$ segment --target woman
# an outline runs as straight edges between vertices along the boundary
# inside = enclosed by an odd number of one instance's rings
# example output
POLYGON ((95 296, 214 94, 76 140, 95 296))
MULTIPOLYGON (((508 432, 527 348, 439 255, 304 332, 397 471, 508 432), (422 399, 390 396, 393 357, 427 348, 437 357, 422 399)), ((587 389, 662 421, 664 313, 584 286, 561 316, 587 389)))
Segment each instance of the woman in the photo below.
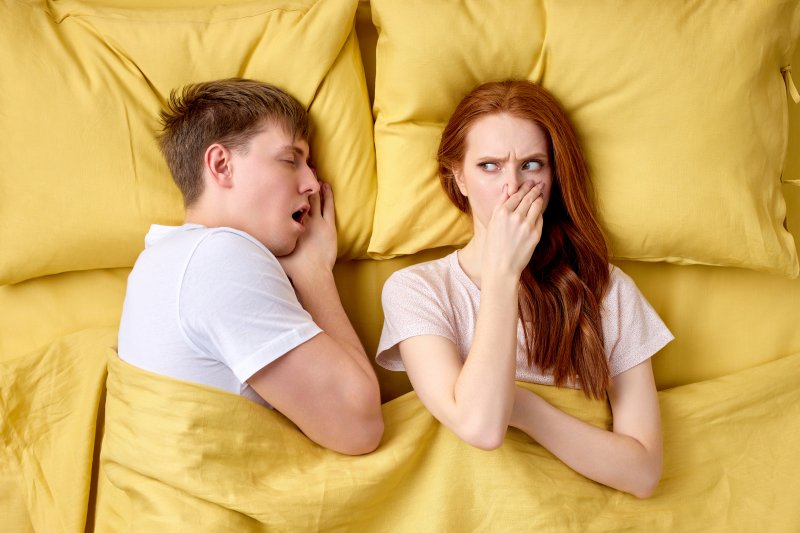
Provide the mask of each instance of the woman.
POLYGON ((440 179, 453 204, 472 217, 474 235, 465 247, 444 258, 397 271, 387 282, 383 291, 385 323, 378 351, 378 364, 393 370, 405 370, 422 403, 442 423, 471 445, 484 449, 499 448, 509 425, 520 428, 577 472, 600 483, 644 498, 652 494, 661 475, 662 457, 659 405, 649 358, 674 338, 626 274, 609 264, 606 243, 590 201, 588 171, 575 132, 556 100, 539 86, 523 80, 482 84, 460 102, 443 133, 438 153, 440 179), (613 414, 613 431, 604 431, 558 410, 531 391, 515 385, 515 380, 581 388, 592 398, 608 398, 613 414))

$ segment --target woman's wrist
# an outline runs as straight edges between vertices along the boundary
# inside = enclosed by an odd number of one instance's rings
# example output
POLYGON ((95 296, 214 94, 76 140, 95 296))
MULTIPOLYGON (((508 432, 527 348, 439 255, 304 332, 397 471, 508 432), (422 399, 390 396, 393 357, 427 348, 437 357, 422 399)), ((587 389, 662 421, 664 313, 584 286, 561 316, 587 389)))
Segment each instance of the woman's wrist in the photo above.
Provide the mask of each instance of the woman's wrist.
POLYGON ((516 295, 520 281, 520 273, 515 273, 510 270, 506 270, 495 267, 491 267, 485 266, 481 278, 481 292, 487 289, 505 291, 513 291, 516 295))
POLYGON ((530 432, 532 431, 531 424, 537 408, 537 404, 545 404, 545 400, 533 392, 523 387, 516 385, 514 393, 514 404, 509 422, 509 425, 517 428, 532 436, 530 432))

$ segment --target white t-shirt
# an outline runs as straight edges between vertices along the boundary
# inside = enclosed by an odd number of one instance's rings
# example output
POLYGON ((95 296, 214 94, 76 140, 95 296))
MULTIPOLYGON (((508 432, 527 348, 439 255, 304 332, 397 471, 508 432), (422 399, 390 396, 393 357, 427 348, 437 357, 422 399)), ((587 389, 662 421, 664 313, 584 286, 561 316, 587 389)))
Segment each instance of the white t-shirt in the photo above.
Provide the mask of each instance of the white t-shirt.
MULTIPOLYGON (((480 290, 462 269, 458 261, 457 251, 443 258, 411 266, 395 272, 384 285, 382 298, 385 320, 376 358, 379 365, 390 370, 405 371, 397 343, 414 336, 435 335, 450 339, 456 346, 462 362, 466 359, 473 340, 480 302, 480 290)), ((674 338, 652 307, 639 291, 632 279, 616 267, 610 265, 610 281, 601 312, 605 348, 612 377, 630 369, 653 355, 674 338)), ((520 320, 518 327, 518 339, 516 379, 520 381, 553 385, 553 375, 527 365, 523 328, 520 320)))
POLYGON ((177 227, 153 225, 145 238, 146 247, 137 260, 129 277, 118 338, 118 351, 120 358, 131 364, 152 372, 225 390, 265 403, 245 382, 258 371, 322 331, 302 307, 281 265, 270 251, 247 233, 229 228, 207 228, 193 223, 177 227))

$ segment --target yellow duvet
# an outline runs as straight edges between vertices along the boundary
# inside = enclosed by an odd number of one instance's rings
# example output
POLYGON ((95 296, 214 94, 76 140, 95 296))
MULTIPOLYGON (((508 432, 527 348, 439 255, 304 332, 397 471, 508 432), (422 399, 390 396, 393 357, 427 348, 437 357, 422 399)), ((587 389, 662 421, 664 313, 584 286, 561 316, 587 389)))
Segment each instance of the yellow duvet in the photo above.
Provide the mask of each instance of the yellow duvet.
MULTIPOLYGON (((489 453, 469 447, 440 425, 411 393, 383 405, 387 429, 378 451, 364 457, 346 457, 311 443, 285 418, 236 395, 151 374, 121 362, 114 352, 115 329, 84 330, 62 339, 43 351, 0 365, 0 433, 4 454, 0 463, 0 497, 15 504, 2 519, 16 531, 80 531, 87 527, 102 531, 476 531, 797 531, 800 524, 800 386, 800 353, 723 378, 660 391, 666 462, 661 484, 654 497, 642 501, 579 476, 520 431, 510 430, 502 447, 489 453), (105 393, 105 426, 99 454, 94 442, 101 429, 105 393)), ((611 416, 606 403, 587 400, 579 391, 530 386, 552 403, 593 424, 607 427, 611 416)))

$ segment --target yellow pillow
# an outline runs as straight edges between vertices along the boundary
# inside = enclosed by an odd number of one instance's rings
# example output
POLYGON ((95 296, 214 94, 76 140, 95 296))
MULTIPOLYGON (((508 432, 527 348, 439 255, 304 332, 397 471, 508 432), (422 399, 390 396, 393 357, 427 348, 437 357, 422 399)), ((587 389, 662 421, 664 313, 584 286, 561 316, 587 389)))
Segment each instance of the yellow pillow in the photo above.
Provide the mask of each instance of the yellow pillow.
POLYGON ((375 175, 371 112, 358 46, 352 26, 358 0, 272 0, 223 4, 212 0, 188 3, 180 0, 150 6, 147 0, 116 7, 87 2, 4 2, 0 8, 0 133, 0 160, 5 161, 0 172, 0 284, 66 271, 131 266, 143 246, 143 237, 151 223, 180 224, 183 218, 182 200, 153 138, 159 129, 157 114, 171 89, 188 83, 234 76, 262 79, 286 89, 308 108, 312 121, 312 153, 322 178, 332 183, 336 197, 340 255, 347 258, 365 257, 374 211, 375 175))
POLYGON ((440 132, 457 102, 478 83, 505 78, 526 78, 541 83, 559 98, 575 123, 592 170, 599 213, 615 258, 745 267, 795 277, 799 270, 793 238, 784 228, 786 209, 779 180, 787 148, 787 95, 780 69, 788 64, 800 30, 798 2, 760 1, 742 5, 719 0, 696 5, 650 2, 557 0, 540 3, 520 0, 503 3, 502 9, 489 2, 410 1, 372 0, 373 19, 380 30, 376 55, 375 140, 378 163, 378 192, 370 253, 381 258, 439 246, 464 244, 470 236, 470 226, 439 189, 434 158, 440 132))

